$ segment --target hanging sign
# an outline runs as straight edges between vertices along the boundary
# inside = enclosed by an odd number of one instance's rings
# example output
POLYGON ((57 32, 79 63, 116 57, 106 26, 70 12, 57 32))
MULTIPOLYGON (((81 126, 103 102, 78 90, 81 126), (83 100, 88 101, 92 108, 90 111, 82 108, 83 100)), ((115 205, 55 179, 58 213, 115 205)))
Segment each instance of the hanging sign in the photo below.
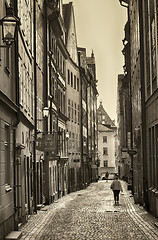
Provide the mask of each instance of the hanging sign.
POLYGON ((36 149, 40 151, 43 151, 52 153, 56 153, 57 151, 57 140, 55 134, 48 134, 44 135, 42 138, 38 138, 36 141, 36 149))

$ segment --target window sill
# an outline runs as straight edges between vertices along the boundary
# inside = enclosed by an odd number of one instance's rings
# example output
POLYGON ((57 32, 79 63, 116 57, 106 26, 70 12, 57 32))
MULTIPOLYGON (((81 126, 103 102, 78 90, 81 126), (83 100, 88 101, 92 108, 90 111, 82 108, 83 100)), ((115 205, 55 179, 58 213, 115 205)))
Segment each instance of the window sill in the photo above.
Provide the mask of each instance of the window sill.
POLYGON ((10 192, 12 189, 10 185, 9 184, 5 184, 5 192, 10 192))

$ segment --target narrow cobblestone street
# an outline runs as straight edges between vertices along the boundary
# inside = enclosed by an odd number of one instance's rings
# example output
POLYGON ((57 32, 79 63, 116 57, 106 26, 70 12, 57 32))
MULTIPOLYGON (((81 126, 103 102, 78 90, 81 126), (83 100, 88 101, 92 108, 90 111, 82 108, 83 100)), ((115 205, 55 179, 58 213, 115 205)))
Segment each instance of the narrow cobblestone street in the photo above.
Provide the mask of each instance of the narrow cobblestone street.
POLYGON ((148 213, 141 207, 133 203, 133 198, 127 189, 126 185, 123 181, 122 183, 124 191, 120 196, 120 206, 114 206, 113 194, 110 188, 111 181, 101 181, 96 183, 92 183, 87 189, 72 193, 60 199, 54 203, 41 209, 37 214, 30 217, 28 222, 19 229, 22 233, 22 239, 30 239, 61 240, 101 240, 108 239, 115 240, 120 239, 124 240, 131 239, 141 239, 143 240, 158 239, 158 228, 153 224, 158 221, 158 220, 148 213))

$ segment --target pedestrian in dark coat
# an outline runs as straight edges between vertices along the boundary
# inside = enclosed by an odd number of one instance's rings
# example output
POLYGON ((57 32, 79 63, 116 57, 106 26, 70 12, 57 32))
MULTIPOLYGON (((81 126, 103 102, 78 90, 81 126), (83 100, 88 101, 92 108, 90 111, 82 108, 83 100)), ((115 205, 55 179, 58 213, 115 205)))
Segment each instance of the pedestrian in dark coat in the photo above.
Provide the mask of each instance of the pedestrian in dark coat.
POLYGON ((120 191, 123 192, 122 185, 121 187, 121 182, 119 181, 117 176, 116 176, 114 181, 112 183, 110 187, 113 191, 114 195, 115 206, 117 204, 119 204, 119 195, 120 191))
POLYGON ((105 176, 106 178, 107 183, 108 182, 109 172, 106 172, 105 176))

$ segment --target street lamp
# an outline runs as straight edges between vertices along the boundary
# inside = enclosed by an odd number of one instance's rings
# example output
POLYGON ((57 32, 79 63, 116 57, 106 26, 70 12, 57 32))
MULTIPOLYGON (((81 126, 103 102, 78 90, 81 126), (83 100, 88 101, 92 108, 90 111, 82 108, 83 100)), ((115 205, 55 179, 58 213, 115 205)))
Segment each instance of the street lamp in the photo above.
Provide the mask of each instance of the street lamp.
POLYGON ((48 107, 44 107, 42 111, 43 117, 42 119, 37 119, 37 123, 39 121, 43 121, 47 119, 49 115, 49 108, 48 107))
POLYGON ((48 119, 49 113, 49 108, 48 107, 44 107, 43 112, 43 117, 47 117, 48 119))
POLYGON ((67 131, 65 136, 66 136, 67 141, 69 138, 69 132, 67 131))
POLYGON ((0 47, 10 47, 11 45, 15 40, 17 31, 18 31, 18 28, 20 24, 20 19, 18 17, 14 16, 13 11, 13 9, 10 4, 10 8, 9 6, 6 11, 7 13, 7 15, 0 20, 0 24, 2 25, 2 38, 3 42, 7 45, 0 45, 0 47))

